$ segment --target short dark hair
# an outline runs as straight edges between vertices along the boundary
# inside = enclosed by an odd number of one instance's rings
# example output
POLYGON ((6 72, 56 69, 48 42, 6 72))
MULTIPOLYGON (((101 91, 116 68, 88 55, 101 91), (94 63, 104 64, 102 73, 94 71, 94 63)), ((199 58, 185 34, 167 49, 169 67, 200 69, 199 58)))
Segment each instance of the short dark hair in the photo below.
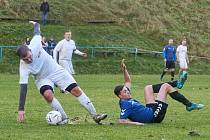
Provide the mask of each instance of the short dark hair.
POLYGON ((124 85, 119 85, 115 87, 114 91, 115 95, 119 97, 120 91, 123 89, 124 85))
POLYGON ((18 46, 18 47, 16 51, 17 55, 21 58, 27 57, 26 56, 28 51, 30 51, 30 49, 25 45, 22 45, 18 46))

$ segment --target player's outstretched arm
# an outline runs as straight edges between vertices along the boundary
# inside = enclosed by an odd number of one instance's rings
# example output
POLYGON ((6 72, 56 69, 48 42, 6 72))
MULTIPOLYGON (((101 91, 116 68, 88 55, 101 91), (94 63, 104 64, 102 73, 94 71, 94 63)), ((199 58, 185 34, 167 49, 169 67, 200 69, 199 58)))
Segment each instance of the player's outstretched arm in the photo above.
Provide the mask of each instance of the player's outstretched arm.
POLYGON ((87 53, 82 52, 77 49, 75 49, 74 52, 75 54, 85 57, 87 57, 87 53))
POLYGON ((18 112, 17 121, 20 122, 24 122, 25 118, 25 113, 24 109, 25 103, 27 92, 27 84, 20 84, 20 90, 19 103, 18 112))
POLYGON ((132 125, 144 125, 144 123, 134 122, 130 121, 126 119, 119 119, 119 123, 121 124, 132 125))
POLYGON ((129 88, 131 87, 131 79, 126 67, 125 63, 123 62, 126 60, 122 59, 121 64, 121 69, 123 73, 124 77, 124 85, 129 88))
POLYGON ((34 35, 41 35, 40 24, 38 22, 32 21, 30 21, 28 22, 34 25, 34 35))

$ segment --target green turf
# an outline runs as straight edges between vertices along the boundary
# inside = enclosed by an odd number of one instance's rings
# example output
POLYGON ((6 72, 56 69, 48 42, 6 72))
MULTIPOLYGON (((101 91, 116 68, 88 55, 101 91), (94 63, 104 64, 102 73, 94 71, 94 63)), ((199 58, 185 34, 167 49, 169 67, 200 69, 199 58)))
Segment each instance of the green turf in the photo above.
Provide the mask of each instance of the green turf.
MULTIPOLYGON (((79 124, 74 125, 56 126, 50 126, 45 122, 45 117, 50 108, 44 100, 39 94, 31 78, 29 81, 29 86, 26 107, 26 113, 27 119, 26 123, 22 124, 17 123, 16 120, 19 93, 18 76, 16 75, 0 74, 0 112, 1 116, 0 123, 0 139, 28 139, 58 139, 62 140, 66 139, 79 140, 83 139, 87 140, 100 139, 106 140, 108 139, 113 140, 124 139, 135 140, 139 139, 146 140, 144 139, 155 140, 183 140, 190 139, 197 140, 204 139, 208 140, 210 136, 209 130, 210 122, 208 105, 210 98, 209 86, 210 76, 208 75, 199 76, 189 75, 189 79, 184 87, 184 89, 180 90, 184 95, 192 100, 192 101, 206 104, 206 108, 202 110, 190 112, 187 112, 182 104, 178 103, 171 99, 168 99, 169 107, 164 121, 160 124, 150 124, 143 126, 125 126, 116 124, 119 114, 118 99, 113 94, 113 87, 118 84, 122 83, 122 75, 76 75, 75 78, 93 102, 98 112, 103 112, 109 115, 106 121, 104 121, 107 125, 99 125, 95 124, 86 111, 80 105, 74 97, 70 95, 63 95, 59 93, 58 89, 56 89, 56 96, 61 102, 68 115, 72 118, 79 117, 79 124), (191 136, 187 134, 191 131, 193 131, 199 134, 201 136, 191 136), (108 125, 110 122, 115 124, 113 125, 108 125)), ((144 102, 143 97, 143 88, 146 84, 150 84, 159 82, 159 75, 131 75, 133 83, 132 89, 133 97, 142 102, 144 102)), ((170 77, 166 75, 165 80, 170 79, 170 77)))

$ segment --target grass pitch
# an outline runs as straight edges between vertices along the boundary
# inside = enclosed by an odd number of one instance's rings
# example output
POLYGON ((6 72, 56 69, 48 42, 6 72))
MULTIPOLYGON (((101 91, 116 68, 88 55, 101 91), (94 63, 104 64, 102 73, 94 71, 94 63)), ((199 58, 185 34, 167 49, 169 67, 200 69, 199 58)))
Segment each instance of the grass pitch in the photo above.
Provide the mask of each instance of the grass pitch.
MULTIPOLYGON (((90 98, 94 104, 98 112, 108 113, 108 118, 104 121, 104 125, 96 125, 85 110, 73 96, 60 94, 58 88, 56 91, 55 96, 59 99, 70 118, 75 118, 78 122, 74 125, 54 126, 50 126, 46 123, 45 116, 51 110, 49 106, 40 95, 34 84, 32 79, 29 80, 28 94, 25 107, 26 113, 26 122, 22 124, 16 122, 19 94, 18 75, 0 74, 0 134, 1 132, 0 139, 22 139, 20 140, 29 139, 59 139, 63 140, 66 139, 79 140, 83 139, 88 140, 99 139, 108 140, 129 139, 136 140, 134 139, 165 140, 205 139, 208 140, 210 136, 209 130, 210 126, 210 112, 208 106, 210 98, 210 88, 209 84, 210 78, 209 74, 200 76, 190 75, 186 84, 180 92, 193 101, 197 103, 202 103, 206 105, 204 109, 197 111, 187 112, 182 104, 176 102, 169 97, 168 99, 169 107, 165 118, 163 122, 159 124, 148 124, 144 126, 133 126, 129 125, 127 126, 116 124, 119 115, 118 98, 113 93, 114 86, 122 83, 123 79, 122 75, 76 75, 75 78, 81 87, 90 98)), ((143 93, 143 87, 147 84, 153 84, 159 82, 159 75, 132 75, 132 96, 144 104, 143 93)), ((165 79, 170 79, 166 75, 165 79)))

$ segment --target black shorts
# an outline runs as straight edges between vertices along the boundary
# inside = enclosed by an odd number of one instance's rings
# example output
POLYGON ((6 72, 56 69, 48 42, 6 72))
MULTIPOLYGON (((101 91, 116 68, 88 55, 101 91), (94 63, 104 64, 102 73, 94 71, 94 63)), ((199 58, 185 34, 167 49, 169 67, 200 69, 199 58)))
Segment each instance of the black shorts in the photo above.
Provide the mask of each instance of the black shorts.
MULTIPOLYGON (((159 91, 161 87, 164 83, 162 83, 158 84, 152 85, 152 88, 154 93, 159 93, 159 91)), ((174 81, 164 82, 167 83, 173 87, 176 87, 177 85, 177 81, 176 80, 174 81)))
POLYGON ((165 68, 168 69, 175 69, 175 62, 173 61, 166 61, 166 65, 165 68))
POLYGON ((168 104, 158 100, 156 100, 156 103, 146 104, 146 107, 152 108, 154 114, 153 115, 154 118, 152 123, 158 123, 162 122, 165 116, 167 110, 168 104))

